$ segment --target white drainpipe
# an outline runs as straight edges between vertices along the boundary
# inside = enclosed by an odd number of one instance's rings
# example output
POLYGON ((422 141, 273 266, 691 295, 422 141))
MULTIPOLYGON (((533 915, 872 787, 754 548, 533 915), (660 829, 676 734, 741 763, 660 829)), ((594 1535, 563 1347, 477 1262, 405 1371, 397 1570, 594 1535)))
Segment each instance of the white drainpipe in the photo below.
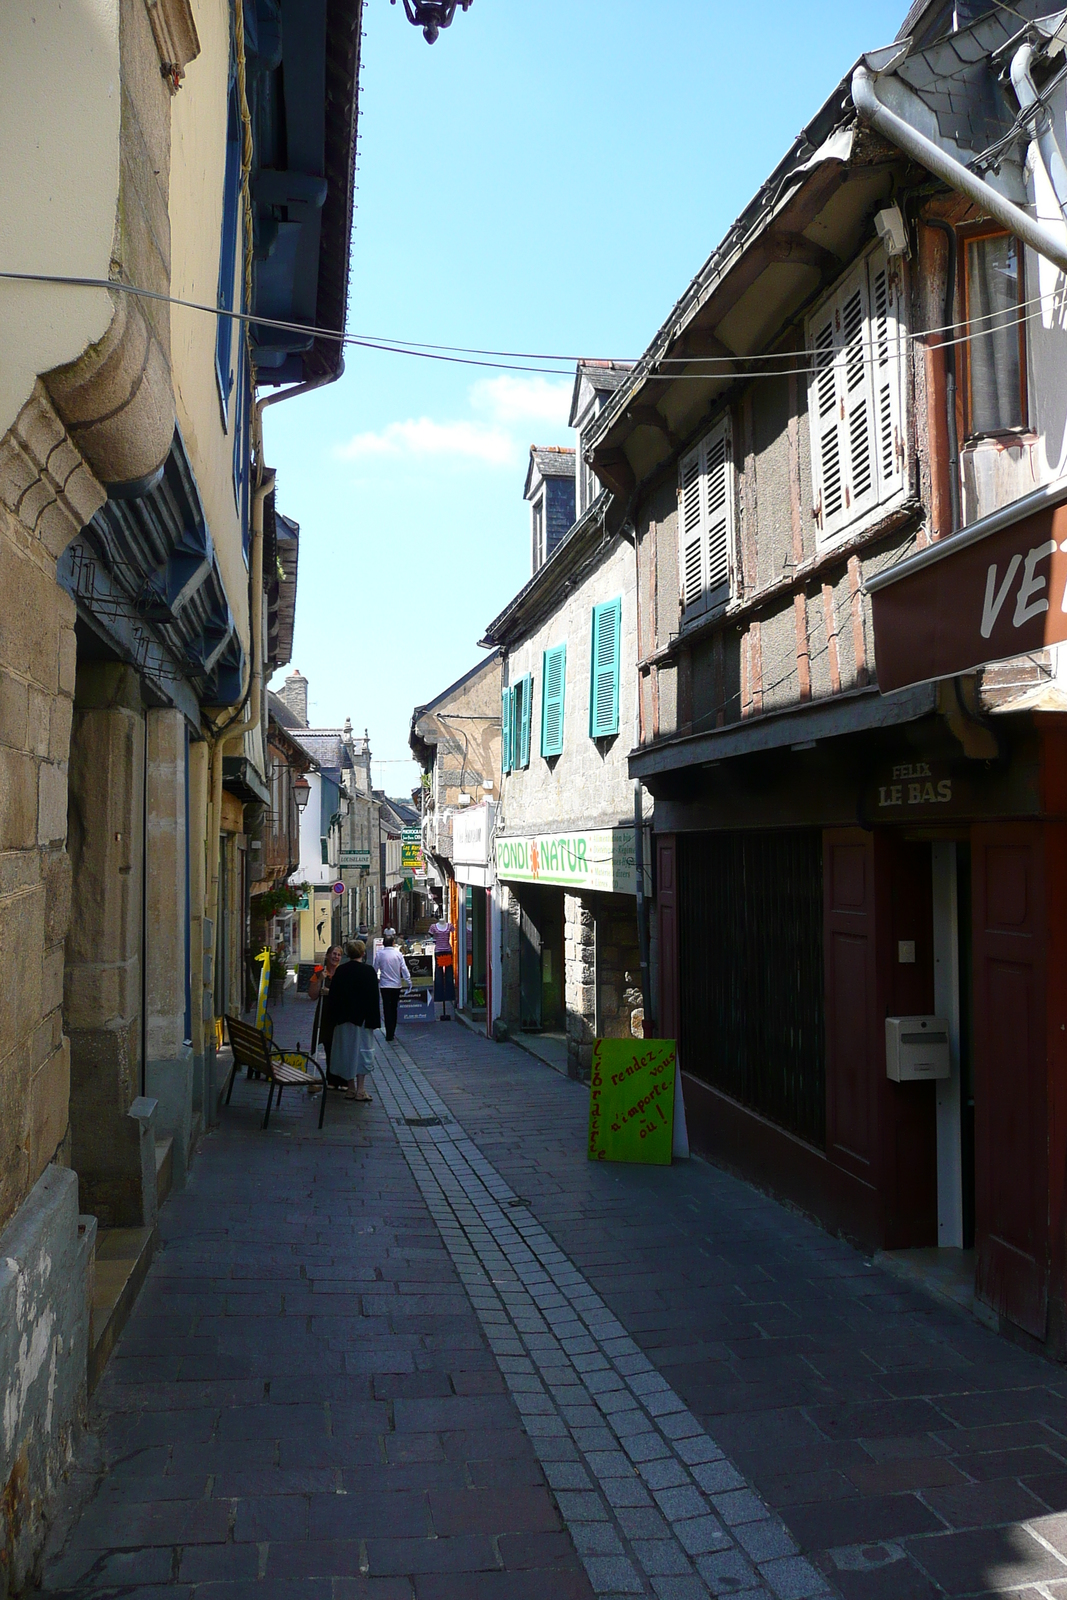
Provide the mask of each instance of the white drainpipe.
MULTIPOLYGON (((1042 162, 1061 209, 1067 218, 1067 167, 1057 139, 1051 115, 1046 107, 1041 107, 1035 120, 1035 139, 1042 162)), ((1034 45, 1027 41, 1015 52, 1010 69, 1011 80, 1021 109, 1026 111, 1039 102, 1040 97, 1032 76, 1032 65, 1036 52, 1034 45)))
POLYGON ((1005 228, 1063 271, 1067 273, 1067 239, 1035 219, 1000 193, 936 143, 882 103, 876 95, 874 74, 861 63, 853 73, 851 91, 854 104, 862 117, 888 140, 950 186, 970 199, 1005 228))

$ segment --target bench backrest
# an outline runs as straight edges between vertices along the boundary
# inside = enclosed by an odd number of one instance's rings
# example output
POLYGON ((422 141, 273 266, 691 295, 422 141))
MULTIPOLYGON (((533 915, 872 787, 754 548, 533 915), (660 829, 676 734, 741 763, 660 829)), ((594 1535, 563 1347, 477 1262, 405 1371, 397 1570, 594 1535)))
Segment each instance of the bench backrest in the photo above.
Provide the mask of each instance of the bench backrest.
POLYGON ((226 1021, 229 1038, 235 1061, 241 1065, 250 1065, 259 1070, 269 1070, 270 1058, 270 1050, 266 1035, 254 1027, 227 1014, 226 1021))

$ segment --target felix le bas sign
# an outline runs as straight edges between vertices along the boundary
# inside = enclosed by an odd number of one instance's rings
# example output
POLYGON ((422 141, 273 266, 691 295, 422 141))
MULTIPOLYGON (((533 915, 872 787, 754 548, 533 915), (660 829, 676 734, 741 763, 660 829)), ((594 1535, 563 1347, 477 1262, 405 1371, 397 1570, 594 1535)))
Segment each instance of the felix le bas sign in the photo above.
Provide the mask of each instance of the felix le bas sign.
POLYGON ((1067 640, 1067 486, 1062 480, 934 544, 870 579, 878 680, 883 692, 964 672, 992 662, 1031 652, 1067 640))

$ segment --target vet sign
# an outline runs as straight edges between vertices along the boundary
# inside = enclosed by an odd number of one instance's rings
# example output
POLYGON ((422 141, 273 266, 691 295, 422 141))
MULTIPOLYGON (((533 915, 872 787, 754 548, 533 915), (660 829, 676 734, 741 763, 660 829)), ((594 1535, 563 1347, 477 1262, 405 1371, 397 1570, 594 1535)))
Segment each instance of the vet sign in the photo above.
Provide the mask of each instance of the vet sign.
POLYGON ((1067 641, 1067 479, 1060 479, 914 554, 866 580, 871 599, 879 688, 884 692, 955 675, 1067 641))

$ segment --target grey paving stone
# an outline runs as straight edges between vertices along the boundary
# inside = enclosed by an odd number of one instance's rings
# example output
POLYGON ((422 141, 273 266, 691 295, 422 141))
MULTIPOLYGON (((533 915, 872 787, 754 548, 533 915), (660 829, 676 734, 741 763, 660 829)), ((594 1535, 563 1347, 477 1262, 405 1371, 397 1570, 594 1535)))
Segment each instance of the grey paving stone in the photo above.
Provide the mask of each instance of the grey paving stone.
POLYGON ((690 1555, 696 1556, 731 1548, 732 1541, 717 1518, 709 1514, 688 1518, 671 1519, 672 1531, 683 1547, 690 1555))
POLYGON ((688 1473, 673 1456, 666 1457, 642 1463, 640 1467, 640 1474, 652 1489, 659 1491, 688 1489, 690 1493, 695 1493, 691 1486, 688 1473))
POLYGON ((624 1547, 615 1528, 607 1521, 598 1523, 590 1522, 577 1524, 571 1529, 575 1547, 580 1555, 624 1555, 624 1547))
POLYGON ((674 1538, 669 1538, 657 1540, 633 1540, 631 1548, 634 1556, 641 1570, 649 1577, 671 1575, 693 1575, 693 1565, 674 1538))
POLYGON ((609 1593, 622 1594, 641 1594, 644 1590, 644 1585, 633 1564, 623 1557, 588 1556, 583 1556, 583 1563, 595 1593, 602 1595, 609 1593))
POLYGON ((728 1550, 717 1553, 696 1556, 695 1561, 698 1571, 713 1595, 733 1594, 746 1587, 758 1587, 760 1580, 759 1575, 739 1550, 728 1550))

